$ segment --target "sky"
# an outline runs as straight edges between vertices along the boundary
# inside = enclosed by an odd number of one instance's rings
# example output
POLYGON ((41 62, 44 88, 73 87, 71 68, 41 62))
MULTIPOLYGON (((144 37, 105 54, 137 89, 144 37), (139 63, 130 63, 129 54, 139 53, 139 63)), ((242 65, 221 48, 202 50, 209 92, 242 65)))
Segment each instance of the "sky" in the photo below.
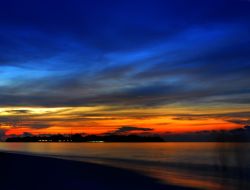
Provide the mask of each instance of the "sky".
POLYGON ((249 0, 178 0, 174 1, 162 0, 128 0, 124 1, 100 0, 9 0, 1 3, 0 10, 0 135, 21 134, 25 132, 34 134, 69 133, 99 134, 117 132, 125 134, 129 133, 152 134, 181 133, 209 130, 229 130, 250 124, 250 4, 249 0))

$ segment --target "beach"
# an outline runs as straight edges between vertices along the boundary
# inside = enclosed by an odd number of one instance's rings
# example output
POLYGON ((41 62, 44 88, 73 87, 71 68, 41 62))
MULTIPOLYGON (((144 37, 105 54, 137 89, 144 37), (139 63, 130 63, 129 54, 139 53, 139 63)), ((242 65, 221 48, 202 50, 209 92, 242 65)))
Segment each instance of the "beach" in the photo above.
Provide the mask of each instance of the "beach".
POLYGON ((111 167, 96 164, 81 162, 60 159, 11 153, 0 152, 0 157, 1 175, 0 177, 1 189, 8 190, 55 190, 67 190, 71 189, 78 190, 86 189, 91 190, 110 190, 114 189, 125 190, 134 190, 132 189, 141 190, 188 190, 189 188, 175 186, 163 184, 152 178, 147 177, 132 171, 111 167))

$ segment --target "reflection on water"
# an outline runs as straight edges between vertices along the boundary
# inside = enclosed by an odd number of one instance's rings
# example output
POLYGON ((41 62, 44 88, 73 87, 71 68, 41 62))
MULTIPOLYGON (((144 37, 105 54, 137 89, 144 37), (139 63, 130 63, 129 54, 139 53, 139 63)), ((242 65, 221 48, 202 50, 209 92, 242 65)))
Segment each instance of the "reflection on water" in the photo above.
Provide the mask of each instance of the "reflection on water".
POLYGON ((66 159, 72 159, 110 165, 118 167, 127 168, 141 172, 144 174, 157 178, 163 182, 180 185, 194 187, 201 189, 218 190, 243 190, 250 189, 249 178, 250 168, 250 164, 249 160, 250 156, 250 143, 96 143, 10 143, 0 143, 0 150, 15 151, 19 151, 27 153, 38 154, 42 154, 47 156, 60 157, 66 159))

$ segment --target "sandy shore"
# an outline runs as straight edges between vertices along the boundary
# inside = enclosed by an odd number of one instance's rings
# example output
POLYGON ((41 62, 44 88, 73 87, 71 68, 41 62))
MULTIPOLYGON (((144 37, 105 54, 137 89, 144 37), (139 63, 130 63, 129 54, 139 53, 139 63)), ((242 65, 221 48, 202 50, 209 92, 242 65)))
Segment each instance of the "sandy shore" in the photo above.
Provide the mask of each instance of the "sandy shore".
POLYGON ((59 159, 35 156, 31 156, 9 153, 0 153, 0 185, 1 189, 6 190, 71 190, 114 190, 112 189, 121 190, 186 190, 190 188, 185 188, 162 184, 151 178, 126 170, 94 164, 59 159))

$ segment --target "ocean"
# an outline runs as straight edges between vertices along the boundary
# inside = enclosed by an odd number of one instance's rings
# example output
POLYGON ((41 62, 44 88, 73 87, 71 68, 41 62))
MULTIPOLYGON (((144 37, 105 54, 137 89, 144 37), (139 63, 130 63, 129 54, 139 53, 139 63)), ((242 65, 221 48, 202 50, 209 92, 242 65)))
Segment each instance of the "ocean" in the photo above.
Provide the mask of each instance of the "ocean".
POLYGON ((250 189, 250 143, 187 143, 182 142, 178 143, 172 143, 0 143, 0 151, 15 152, 20 152, 26 154, 32 154, 88 162, 102 164, 132 170, 157 179, 163 183, 192 187, 209 190, 245 190, 250 189))

